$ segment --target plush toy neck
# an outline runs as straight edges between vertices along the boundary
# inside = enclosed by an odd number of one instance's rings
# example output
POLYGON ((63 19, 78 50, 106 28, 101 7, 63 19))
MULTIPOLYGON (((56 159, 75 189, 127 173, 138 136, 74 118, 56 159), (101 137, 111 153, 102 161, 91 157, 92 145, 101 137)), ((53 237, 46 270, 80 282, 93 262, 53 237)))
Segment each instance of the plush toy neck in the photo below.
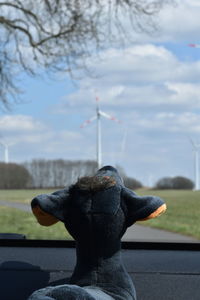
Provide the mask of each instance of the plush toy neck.
MULTIPOLYGON (((115 242, 111 237, 111 245, 108 241, 104 240, 97 236, 92 240, 87 239, 85 240, 76 240, 76 264, 72 275, 70 281, 71 284, 74 284, 82 287, 89 286, 95 287, 96 286, 101 289, 116 300, 131 300, 136 299, 136 294, 134 285, 129 275, 124 266, 123 262, 121 258, 121 245, 120 236, 116 238, 115 242)), ((117 226, 116 222, 114 226, 117 226)), ((106 221, 104 218, 105 223, 106 225, 106 221)), ((117 214, 115 217, 117 218, 117 214)))
POLYGON ((118 250, 111 255, 105 257, 101 255, 96 247, 90 247, 81 243, 77 242, 76 255, 77 253, 77 260, 75 268, 70 281, 71 284, 75 284, 81 286, 97 286, 101 288, 107 292, 111 296, 115 299, 135 299, 135 291, 134 286, 125 268, 121 259, 120 240, 118 243, 118 250), (95 252, 97 253, 95 256, 95 252))

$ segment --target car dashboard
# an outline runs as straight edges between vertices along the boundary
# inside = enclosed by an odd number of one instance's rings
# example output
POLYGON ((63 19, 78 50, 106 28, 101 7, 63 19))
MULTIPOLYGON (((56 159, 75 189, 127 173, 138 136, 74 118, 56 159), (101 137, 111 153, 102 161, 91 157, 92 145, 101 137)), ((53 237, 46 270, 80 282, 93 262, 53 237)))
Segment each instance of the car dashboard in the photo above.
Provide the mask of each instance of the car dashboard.
MULTIPOLYGON (((138 300, 200 300, 200 243, 187 243, 143 242, 139 242, 122 242, 122 258, 125 266, 135 284, 138 300)), ((0 299, 5 300, 26 300, 33 291, 48 285, 56 285, 68 283, 69 278, 74 268, 76 257, 74 241, 64 241, 13 239, 0 239, 0 271, 1 293, 0 299)))

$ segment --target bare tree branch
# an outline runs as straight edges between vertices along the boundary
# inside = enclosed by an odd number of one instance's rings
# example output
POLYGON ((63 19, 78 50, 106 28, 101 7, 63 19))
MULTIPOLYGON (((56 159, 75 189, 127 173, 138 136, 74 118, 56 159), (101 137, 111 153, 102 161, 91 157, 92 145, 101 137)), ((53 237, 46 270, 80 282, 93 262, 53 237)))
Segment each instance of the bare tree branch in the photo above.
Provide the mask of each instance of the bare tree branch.
POLYGON ((0 1, 0 102, 4 107, 9 105, 13 100, 13 96, 18 94, 16 83, 18 76, 22 71, 35 76, 45 69, 50 73, 57 70, 62 71, 68 71, 71 75, 77 69, 82 69, 87 71, 86 59, 91 56, 94 50, 98 51, 117 41, 122 43, 127 37, 127 29, 124 23, 124 19, 129 20, 130 25, 134 31, 145 31, 149 33, 153 32, 156 27, 156 15, 162 9, 163 5, 174 0, 111 0, 107 1, 91 0, 14 0, 0 1))

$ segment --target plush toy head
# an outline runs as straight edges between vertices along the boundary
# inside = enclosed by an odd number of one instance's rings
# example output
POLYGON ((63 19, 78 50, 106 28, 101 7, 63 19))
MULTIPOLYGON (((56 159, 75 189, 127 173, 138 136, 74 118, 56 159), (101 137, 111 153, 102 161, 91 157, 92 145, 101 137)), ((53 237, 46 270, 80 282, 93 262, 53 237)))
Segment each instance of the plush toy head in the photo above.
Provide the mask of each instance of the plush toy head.
POLYGON ((118 172, 113 166, 106 166, 97 171, 96 176, 80 178, 72 187, 55 192, 49 195, 46 194, 40 195, 33 199, 31 204, 33 212, 40 224, 46 226, 52 225, 59 221, 66 223, 68 223, 67 217, 69 217, 69 211, 72 205, 74 209, 73 213, 81 211, 86 213, 91 212, 101 214, 115 214, 120 207, 124 213, 125 221, 127 227, 132 225, 137 221, 147 220, 158 216, 166 211, 166 205, 160 197, 148 196, 140 197, 131 190, 125 187, 123 181, 118 172), (69 203, 71 203, 69 208, 69 203))
MULTIPOLYGON (((42 225, 49 226, 59 221, 64 222, 66 228, 76 241, 77 255, 77 263, 70 282, 84 289, 81 299, 90 299, 91 290, 100 293, 105 293, 105 295, 97 299, 120 299, 121 300, 136 299, 134 286, 131 279, 122 264, 120 253, 120 241, 127 228, 137 221, 150 219, 158 216, 166 210, 166 205, 160 198, 151 196, 140 197, 131 190, 125 187, 122 179, 116 169, 110 166, 107 166, 100 169, 94 176, 81 178, 73 185, 68 189, 61 190, 49 195, 40 195, 32 200, 32 210, 38 221, 42 225), (83 296, 90 286, 90 290, 88 298, 83 296)), ((72 294, 68 295, 69 285, 55 289, 60 291, 64 289, 66 298, 72 294)), ((43 295, 54 295, 46 289, 43 295)), ((65 299, 63 298, 53 297, 49 299, 65 299)), ((71 294, 73 289, 70 287, 71 294)), ((77 299, 72 297, 71 299, 77 299)))

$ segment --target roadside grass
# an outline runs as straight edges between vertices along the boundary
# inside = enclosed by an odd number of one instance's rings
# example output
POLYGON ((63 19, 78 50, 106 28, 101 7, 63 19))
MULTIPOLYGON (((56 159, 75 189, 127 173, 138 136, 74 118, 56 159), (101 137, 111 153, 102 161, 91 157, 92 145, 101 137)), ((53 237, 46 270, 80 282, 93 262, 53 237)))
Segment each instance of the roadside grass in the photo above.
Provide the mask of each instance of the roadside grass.
MULTIPOLYGON (((36 219, 31 213, 18 210, 10 207, 0 206, 0 232, 5 233, 18 233, 26 235, 26 238, 31 239, 73 239, 69 234, 65 228, 63 223, 59 222, 52 226, 47 227, 39 225, 36 220, 36 219)), ((40 194, 51 193, 57 189, 25 189, 23 190, 0 190, 0 200, 12 202, 22 203, 30 205, 32 199, 36 196, 40 194)))
MULTIPOLYGON (((154 195, 163 198, 167 205, 167 209, 166 213, 159 217, 148 221, 138 222, 138 224, 161 229, 193 237, 200 240, 200 191, 180 190, 160 190, 140 189, 136 191, 138 195, 154 195)), ((34 216, 30 213, 17 210, 17 209, 0 206, 0 232, 6 232, 21 233, 32 239, 62 239, 71 238, 61 222, 49 227, 44 227, 37 224, 34 216)), ((52 192, 56 190, 35 190, 0 190, 0 200, 11 201, 30 204, 31 199, 40 194, 52 192)))
POLYGON ((0 190, 0 200, 11 201, 21 203, 30 204, 31 200, 36 196, 40 194, 51 193, 55 191, 57 189, 28 189, 18 190, 12 189, 14 190, 0 190))
POLYGON ((18 209, 8 207, 0 206, 0 233, 16 233, 23 234, 29 239, 64 239, 64 240, 68 239, 72 239, 66 230, 63 223, 59 222, 54 225, 47 227, 42 226, 38 224, 35 218, 31 213, 18 210, 18 209))
POLYGON ((136 192, 140 195, 153 195, 161 197, 165 201, 167 205, 167 210, 164 214, 157 218, 150 220, 138 223, 142 225, 161 229, 193 237, 200 240, 200 191, 182 190, 149 190, 141 189, 136 192))

